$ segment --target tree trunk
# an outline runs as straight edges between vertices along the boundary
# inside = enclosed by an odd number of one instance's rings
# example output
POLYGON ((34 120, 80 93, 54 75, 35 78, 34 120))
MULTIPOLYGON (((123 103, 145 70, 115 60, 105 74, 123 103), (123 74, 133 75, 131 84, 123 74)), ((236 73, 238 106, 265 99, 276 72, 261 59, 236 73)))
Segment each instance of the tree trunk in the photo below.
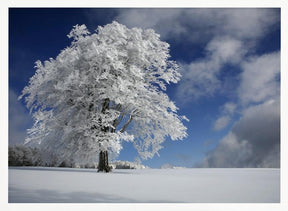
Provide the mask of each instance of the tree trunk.
MULTIPOLYGON (((108 163, 108 151, 106 150, 104 151, 100 151, 99 156, 98 168, 98 172, 102 171, 103 172, 110 172, 111 170, 111 168, 108 163)), ((101 113, 105 114, 106 110, 110 109, 109 108, 109 104, 110 102, 109 98, 105 98, 103 103, 101 113)), ((104 132, 108 132, 109 131, 109 127, 104 127, 100 129, 104 132)), ((102 122, 101 118, 100 117, 100 122, 102 122)))
POLYGON ((103 172, 109 172, 111 171, 111 167, 109 166, 108 159, 108 151, 101 151, 99 154, 98 170, 98 172, 102 171, 103 172))

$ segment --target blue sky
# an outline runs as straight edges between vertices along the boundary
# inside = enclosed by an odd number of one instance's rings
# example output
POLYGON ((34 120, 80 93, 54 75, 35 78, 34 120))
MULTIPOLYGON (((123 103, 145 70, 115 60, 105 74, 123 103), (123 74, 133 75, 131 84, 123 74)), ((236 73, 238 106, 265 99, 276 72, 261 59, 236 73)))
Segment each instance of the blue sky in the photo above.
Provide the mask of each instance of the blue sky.
MULTIPOLYGON (((179 114, 187 116, 191 121, 185 123, 188 129, 188 138, 182 141, 172 141, 167 139, 159 155, 142 163, 154 168, 158 168, 167 163, 175 166, 198 167, 279 167, 280 163, 280 9, 169 9, 111 9, 84 9, 53 9, 49 8, 41 9, 11 9, 9 11, 9 144, 23 143, 26 129, 31 127, 32 121, 24 104, 16 99, 35 71, 33 63, 37 60, 43 61, 57 56, 61 50, 70 44, 67 35, 75 24, 85 24, 91 32, 99 25, 104 25, 110 23, 114 20, 129 27, 151 28, 161 35, 161 39, 167 41, 170 45, 170 53, 173 59, 181 66, 182 80, 177 84, 169 86, 167 92, 169 96, 179 108, 179 114)), ((132 161, 137 157, 136 151, 129 143, 125 143, 118 159, 132 161)))

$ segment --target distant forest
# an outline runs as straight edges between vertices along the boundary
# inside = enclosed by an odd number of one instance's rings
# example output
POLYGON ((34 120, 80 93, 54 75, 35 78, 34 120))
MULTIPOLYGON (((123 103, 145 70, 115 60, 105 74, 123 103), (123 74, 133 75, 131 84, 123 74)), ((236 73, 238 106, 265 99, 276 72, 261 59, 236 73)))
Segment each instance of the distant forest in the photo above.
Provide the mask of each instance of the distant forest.
MULTIPOLYGON (((43 155, 38 148, 34 148, 21 145, 16 145, 14 146, 9 146, 8 163, 9 166, 34 166, 53 167, 57 167, 80 168, 97 168, 98 164, 98 163, 77 164, 73 160, 71 161, 63 161, 59 162, 57 158, 58 157, 54 157, 53 162, 48 163, 44 161, 44 157, 48 155, 43 155)), ((138 162, 118 161, 114 161, 110 163, 110 164, 113 169, 139 169, 148 168, 138 162)))

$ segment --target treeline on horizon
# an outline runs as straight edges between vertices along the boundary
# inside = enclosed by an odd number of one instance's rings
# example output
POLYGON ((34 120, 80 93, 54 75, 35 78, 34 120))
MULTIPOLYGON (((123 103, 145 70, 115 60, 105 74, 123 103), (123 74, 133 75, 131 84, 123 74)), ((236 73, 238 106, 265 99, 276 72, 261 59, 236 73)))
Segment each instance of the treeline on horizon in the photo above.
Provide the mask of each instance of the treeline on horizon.
MULTIPOLYGON (((78 164, 73 161, 65 161, 59 162, 57 158, 58 157, 54 157, 52 162, 48 162, 44 161, 43 156, 38 148, 34 147, 30 147, 22 145, 16 145, 12 146, 9 146, 8 157, 8 165, 11 166, 29 166, 56 167, 79 168, 93 168, 97 169, 98 163, 94 163, 78 164)), ((148 168, 143 165, 139 163, 126 161, 114 161, 110 163, 110 164, 113 169, 139 169, 148 168)))

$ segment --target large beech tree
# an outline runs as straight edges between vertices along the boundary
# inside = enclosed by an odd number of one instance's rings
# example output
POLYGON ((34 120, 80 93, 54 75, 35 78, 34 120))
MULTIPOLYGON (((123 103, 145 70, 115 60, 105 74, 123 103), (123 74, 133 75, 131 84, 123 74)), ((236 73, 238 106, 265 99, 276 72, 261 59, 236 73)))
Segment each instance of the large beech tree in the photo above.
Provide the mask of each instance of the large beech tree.
POLYGON ((161 145, 169 135, 172 140, 180 140, 187 136, 185 127, 181 121, 187 117, 177 115, 177 108, 164 92, 168 83, 177 83, 180 79, 177 64, 169 59, 169 44, 160 40, 158 35, 151 29, 144 30, 137 28, 129 29, 125 26, 114 22, 103 27, 99 26, 95 33, 91 34, 83 24, 74 26, 68 37, 73 39, 71 45, 60 52, 56 59, 51 58, 43 63, 36 61, 36 74, 30 78, 29 85, 24 88, 19 98, 25 97, 25 102, 33 115, 34 125, 28 132, 26 143, 39 145, 41 149, 54 154, 61 160, 72 159, 79 162, 83 161, 87 162, 96 161, 98 153, 98 171, 110 171, 108 163, 108 154, 117 155, 121 151, 123 141, 129 141, 133 143, 139 154, 144 159, 150 158, 161 149, 161 145))

